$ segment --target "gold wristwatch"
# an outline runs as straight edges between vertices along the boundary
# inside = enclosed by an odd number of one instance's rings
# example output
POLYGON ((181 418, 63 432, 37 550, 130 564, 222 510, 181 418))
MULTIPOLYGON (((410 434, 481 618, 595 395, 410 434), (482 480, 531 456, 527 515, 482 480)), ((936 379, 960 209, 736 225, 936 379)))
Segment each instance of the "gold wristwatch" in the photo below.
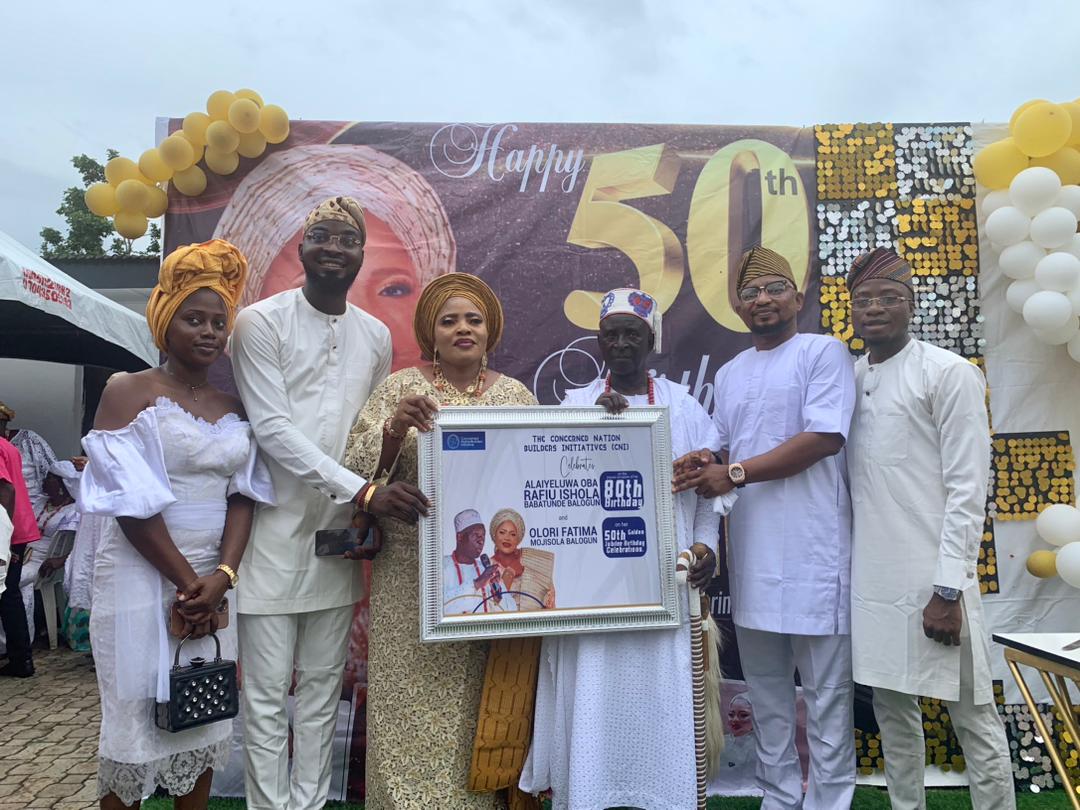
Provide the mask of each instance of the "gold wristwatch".
POLYGON ((737 488, 743 487, 746 483, 746 471, 740 462, 735 462, 728 465, 728 477, 735 486, 737 488))
POLYGON ((220 564, 215 568, 226 574, 229 580, 229 589, 234 589, 238 582, 238 575, 231 567, 225 564, 220 564))

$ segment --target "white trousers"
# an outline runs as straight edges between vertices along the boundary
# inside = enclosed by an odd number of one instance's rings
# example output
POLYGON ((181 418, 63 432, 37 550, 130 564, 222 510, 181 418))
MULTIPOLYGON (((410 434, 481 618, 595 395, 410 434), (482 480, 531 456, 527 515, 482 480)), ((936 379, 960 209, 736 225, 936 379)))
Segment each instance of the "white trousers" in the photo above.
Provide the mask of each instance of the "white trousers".
MULTIPOLYGON (((1004 728, 994 703, 975 705, 973 701, 973 670, 971 645, 966 630, 962 636, 959 701, 944 702, 966 759, 972 810, 1015 810, 1016 804, 1010 751, 1004 728)), ((916 696, 877 687, 873 687, 874 711, 881 733, 888 793, 893 810, 925 810, 924 772, 925 768, 925 746, 922 712, 916 696)))
POLYGON ((853 693, 850 636, 807 636, 751 630, 735 625, 740 659, 751 702, 758 761, 756 772, 758 785, 764 792, 761 810, 846 810, 851 804, 855 785, 856 767, 853 724, 853 693), (793 674, 798 669, 806 708, 806 729, 809 748, 809 776, 804 797, 802 773, 796 747, 796 691, 793 674))
POLYGON ((332 748, 353 606, 304 613, 268 615, 242 614, 237 618, 242 674, 246 800, 249 810, 317 810, 325 804, 330 786, 332 748), (293 726, 292 773, 289 777, 289 726, 286 702, 295 667, 297 675, 293 726))

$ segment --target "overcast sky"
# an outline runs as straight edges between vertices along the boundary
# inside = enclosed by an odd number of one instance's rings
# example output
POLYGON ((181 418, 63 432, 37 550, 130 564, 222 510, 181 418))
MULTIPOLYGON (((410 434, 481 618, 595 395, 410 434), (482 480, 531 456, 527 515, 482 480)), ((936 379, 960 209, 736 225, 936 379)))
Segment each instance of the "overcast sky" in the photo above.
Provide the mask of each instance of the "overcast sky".
POLYGON ((0 227, 36 250, 41 226, 61 224, 55 213, 63 189, 78 182, 70 157, 83 152, 102 158, 110 146, 135 159, 153 144, 155 116, 179 116, 201 108, 212 89, 251 87, 298 119, 494 122, 577 121, 803 125, 839 121, 1005 121, 1016 105, 1035 96, 1061 101, 1080 97, 1080 3, 991 0, 774 0, 736 3, 717 0, 343 0, 337 4, 270 0, 243 3, 52 0, 7 0, 0 7, 0 227))

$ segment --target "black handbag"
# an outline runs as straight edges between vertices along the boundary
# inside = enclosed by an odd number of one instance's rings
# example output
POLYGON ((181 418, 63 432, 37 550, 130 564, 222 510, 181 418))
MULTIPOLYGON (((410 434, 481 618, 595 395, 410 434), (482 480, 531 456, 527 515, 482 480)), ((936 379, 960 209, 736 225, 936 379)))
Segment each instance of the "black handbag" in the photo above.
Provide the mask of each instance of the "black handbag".
POLYGON ((168 702, 157 702, 154 719, 157 727, 170 732, 181 731, 232 718, 237 715, 239 707, 237 668, 235 661, 222 659, 220 639, 212 633, 216 647, 215 659, 210 663, 199 657, 193 658, 187 666, 180 666, 180 653, 183 645, 191 636, 186 637, 178 644, 169 677, 170 696, 168 702))

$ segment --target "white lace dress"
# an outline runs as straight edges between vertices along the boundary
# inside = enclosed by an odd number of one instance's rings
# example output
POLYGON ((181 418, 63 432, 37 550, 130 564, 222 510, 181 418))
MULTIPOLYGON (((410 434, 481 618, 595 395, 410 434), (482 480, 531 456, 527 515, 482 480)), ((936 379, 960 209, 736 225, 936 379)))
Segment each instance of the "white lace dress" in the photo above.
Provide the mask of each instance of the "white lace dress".
MULTIPOLYGON (((92 431, 82 442, 90 460, 80 486, 80 511, 102 517, 93 578, 93 609, 90 626, 102 708, 98 784, 99 797, 111 792, 130 805, 162 786, 173 795, 187 794, 207 767, 223 768, 230 745, 231 722, 224 721, 177 733, 160 730, 153 723, 154 702, 168 698, 167 676, 178 642, 166 632, 167 615, 175 596, 175 587, 134 550, 114 518, 120 516, 147 518, 162 512, 173 542, 200 576, 216 569, 229 495, 240 493, 265 504, 274 502, 269 473, 258 457, 250 425, 232 413, 212 424, 195 417, 167 398, 160 398, 125 427, 115 431, 92 431)), ((235 601, 231 598, 229 626, 218 633, 224 658, 236 659, 235 601)), ((214 639, 206 638, 183 645, 181 664, 195 657, 214 658, 214 639)))

